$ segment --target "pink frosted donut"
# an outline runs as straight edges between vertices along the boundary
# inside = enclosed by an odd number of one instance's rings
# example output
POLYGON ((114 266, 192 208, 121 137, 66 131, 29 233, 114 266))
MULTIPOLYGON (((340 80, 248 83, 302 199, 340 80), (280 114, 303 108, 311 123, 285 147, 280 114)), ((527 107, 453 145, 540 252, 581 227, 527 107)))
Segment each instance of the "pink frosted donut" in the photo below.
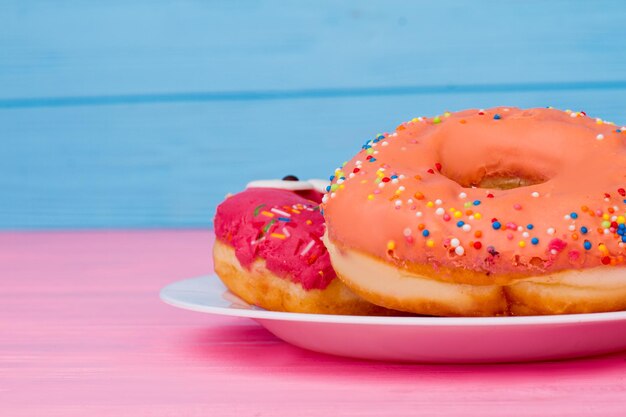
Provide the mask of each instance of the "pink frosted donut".
POLYGON ((250 183, 247 190, 229 197, 218 206, 214 222, 216 237, 213 253, 216 273, 232 292, 247 302, 270 310, 309 313, 366 315, 379 314, 391 314, 388 310, 365 301, 350 290, 338 279, 331 265, 327 250, 321 240, 324 230, 324 221, 319 210, 322 195, 311 182, 270 180, 250 183))
POLYGON ((386 307, 422 314, 458 315, 557 314, 626 310, 626 129, 579 112, 499 107, 487 110, 469 110, 428 118, 417 118, 398 126, 394 133, 380 134, 365 143, 359 153, 334 173, 323 206, 327 226, 326 243, 335 270, 344 283, 367 300, 386 307))

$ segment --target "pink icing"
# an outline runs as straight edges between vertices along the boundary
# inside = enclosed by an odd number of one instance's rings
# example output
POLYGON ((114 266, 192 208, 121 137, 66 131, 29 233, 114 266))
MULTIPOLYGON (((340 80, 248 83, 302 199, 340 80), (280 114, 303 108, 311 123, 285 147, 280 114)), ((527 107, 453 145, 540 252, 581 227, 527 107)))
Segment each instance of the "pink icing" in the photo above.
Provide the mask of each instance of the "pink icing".
POLYGON ((336 276, 326 249, 321 240, 325 229, 324 220, 318 208, 323 194, 312 190, 295 192, 286 190, 265 188, 251 188, 228 198, 218 206, 214 222, 216 237, 223 242, 233 247, 237 258, 242 265, 248 268, 258 258, 265 260, 267 269, 279 276, 301 284, 305 290, 326 288, 336 276))

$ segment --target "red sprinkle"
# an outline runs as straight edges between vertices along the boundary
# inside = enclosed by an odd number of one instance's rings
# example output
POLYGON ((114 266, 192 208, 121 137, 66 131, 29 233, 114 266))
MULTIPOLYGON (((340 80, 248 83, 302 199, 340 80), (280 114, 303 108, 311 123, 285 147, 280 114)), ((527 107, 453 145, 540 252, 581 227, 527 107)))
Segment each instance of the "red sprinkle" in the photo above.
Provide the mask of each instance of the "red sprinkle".
POLYGON ((431 174, 434 174, 434 170, 432 169, 428 169, 427 172, 431 174))
POLYGON ((391 179, 388 177, 384 177, 383 179, 382 177, 382 182, 389 182, 391 179))
POLYGON ((620 188, 617 190, 620 195, 622 196, 626 196, 626 190, 624 188, 620 188))
POLYGON ((603 256, 601 259, 602 264, 606 265, 610 264, 611 260, 609 256, 603 256))
POLYGON ((435 166, 437 170, 438 171, 440 172, 442 168, 442 165, 440 163, 436 163, 435 166))
POLYGON ((361 170, 359 168, 354 168, 353 173, 357 173, 361 170))
POLYGON ((494 195, 492 193, 488 193, 490 194, 487 194, 487 198, 494 198, 494 195))
POLYGON ((482 246, 481 242, 477 241, 473 243, 473 247, 478 250, 479 248, 480 250, 482 246))

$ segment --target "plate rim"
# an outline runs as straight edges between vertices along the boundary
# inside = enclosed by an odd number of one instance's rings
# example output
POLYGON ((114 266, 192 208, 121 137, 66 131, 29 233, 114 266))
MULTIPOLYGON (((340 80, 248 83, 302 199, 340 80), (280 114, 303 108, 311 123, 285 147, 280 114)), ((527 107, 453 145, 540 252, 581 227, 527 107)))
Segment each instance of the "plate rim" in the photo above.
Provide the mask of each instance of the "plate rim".
POLYGON ((208 274, 200 276, 173 281, 162 288, 159 293, 160 298, 164 303, 182 309, 204 313, 235 317, 243 317, 253 319, 338 324, 400 326, 470 327, 492 326, 540 326, 565 325, 617 321, 626 320, 626 311, 559 315, 480 317, 410 317, 388 316, 360 316, 281 312, 253 309, 215 306, 186 303, 171 296, 170 292, 183 290, 175 288, 187 283, 203 280, 221 282, 216 274, 208 274))

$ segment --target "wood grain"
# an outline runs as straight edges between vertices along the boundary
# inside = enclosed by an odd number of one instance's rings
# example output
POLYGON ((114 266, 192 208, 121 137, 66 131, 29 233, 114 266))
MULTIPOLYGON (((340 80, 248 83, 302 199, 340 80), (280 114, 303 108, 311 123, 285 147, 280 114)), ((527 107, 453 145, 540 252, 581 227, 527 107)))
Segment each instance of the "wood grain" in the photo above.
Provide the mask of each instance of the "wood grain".
POLYGON ((495 365, 415 365, 358 361, 312 353, 283 343, 248 319, 223 318, 175 309, 158 301, 158 289, 174 280, 210 273, 211 233, 204 231, 102 232, 60 232, 0 233, 0 415, 17 417, 128 416, 374 416, 387 415, 456 416, 623 416, 626 404, 626 353, 573 361, 495 365))
POLYGON ((211 224, 212 210, 227 192, 236 192, 252 179, 281 177, 289 172, 305 177, 326 177, 369 137, 417 115, 433 115, 447 110, 498 105, 568 107, 626 124, 626 24, 626 10, 620 1, 484 2, 299 2, 173 2, 156 1, 94 3, 86 1, 2 1, 0 7, 0 229, 136 227, 205 227, 211 224))

